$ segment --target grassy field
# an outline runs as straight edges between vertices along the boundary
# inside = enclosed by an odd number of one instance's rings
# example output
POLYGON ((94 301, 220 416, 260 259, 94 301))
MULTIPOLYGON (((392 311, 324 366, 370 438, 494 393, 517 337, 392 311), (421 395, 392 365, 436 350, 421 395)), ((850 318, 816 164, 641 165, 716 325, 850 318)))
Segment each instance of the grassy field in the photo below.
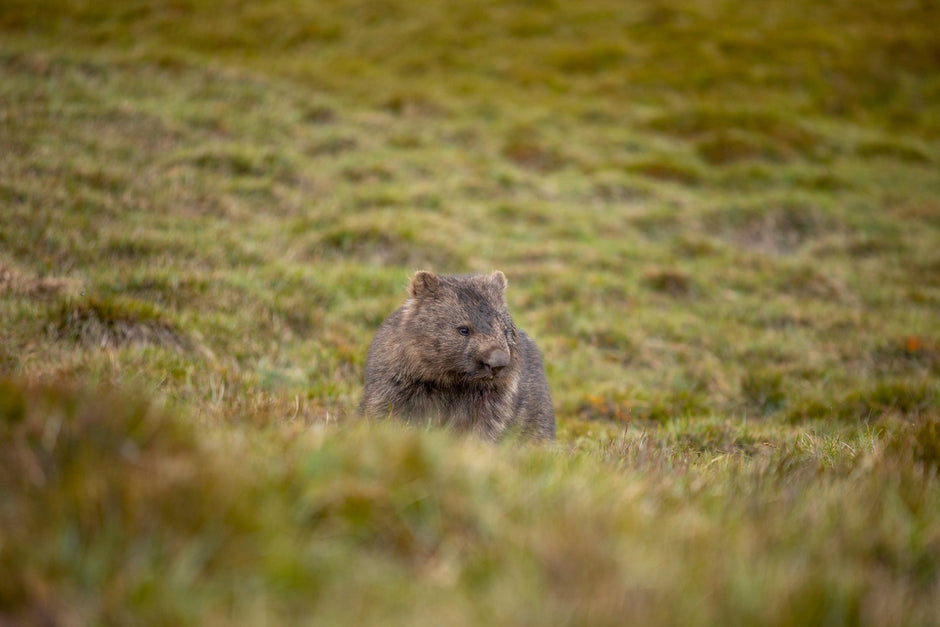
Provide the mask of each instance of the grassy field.
POLYGON ((938 625, 940 613, 940 53, 937 3, 682 0, 561 2, 239 1, 3 0, 0 11, 0 624, 612 624, 938 625), (552 447, 492 446, 392 424, 367 424, 354 417, 368 343, 418 268, 450 273, 505 271, 515 319, 543 348, 558 419, 558 442, 552 447))

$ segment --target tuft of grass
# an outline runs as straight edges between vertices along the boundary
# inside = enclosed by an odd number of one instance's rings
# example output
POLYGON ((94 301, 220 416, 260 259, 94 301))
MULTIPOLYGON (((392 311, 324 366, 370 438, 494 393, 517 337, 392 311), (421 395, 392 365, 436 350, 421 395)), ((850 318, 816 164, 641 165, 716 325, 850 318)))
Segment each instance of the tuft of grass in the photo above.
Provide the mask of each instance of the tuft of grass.
POLYGON ((898 414, 915 419, 920 417, 926 412, 930 412, 937 402, 937 390, 927 382, 881 381, 870 387, 849 395, 845 400, 846 418, 869 418, 886 414, 898 414))
POLYGON ((148 343, 175 349, 187 348, 189 341, 166 320, 160 314, 156 308, 146 302, 121 299, 101 300, 91 299, 86 302, 78 303, 66 302, 48 323, 49 333, 57 340, 66 340, 94 347, 106 348, 134 343, 148 343))
POLYGON ((74 282, 65 277, 57 276, 33 276, 20 270, 11 264, 8 266, 0 262, 0 294, 33 299, 50 299, 74 290, 74 282))
POLYGON ((813 204, 797 198, 779 201, 763 202, 757 206, 733 205, 707 216, 706 222, 710 231, 728 237, 737 244, 757 250, 781 254, 792 253, 812 241, 829 234, 840 227, 838 221, 827 215, 813 204))
POLYGON ((742 393, 750 408, 755 409, 759 415, 767 415, 784 408, 787 399, 783 376, 779 373, 751 372, 745 375, 741 382, 742 393))
POLYGON ((588 45, 581 45, 558 49, 552 52, 551 59, 552 64, 564 73, 583 74, 596 74, 602 71, 616 68, 627 58, 627 54, 622 45, 611 42, 592 42, 588 45))
POLYGON ((544 145, 537 130, 531 127, 517 127, 510 132, 502 149, 502 155, 520 167, 544 173, 558 170, 566 164, 567 160, 559 151, 552 147, 544 145))
POLYGON ((926 164, 931 162, 930 156, 917 146, 898 142, 880 141, 869 141, 859 144, 856 148, 856 153, 859 157, 867 159, 892 159, 915 164, 926 164))
POLYGON ((641 160, 628 166, 629 171, 658 181, 672 182, 687 185, 697 185, 701 180, 701 173, 693 166, 684 164, 666 157, 641 160))
POLYGON ((925 473, 936 472, 940 465, 940 422, 932 418, 906 425, 888 438, 884 446, 885 456, 901 463, 908 463, 913 462, 918 469, 925 473))
POLYGON ((823 138, 800 124, 764 111, 704 108, 686 111, 654 118, 647 123, 650 129, 666 134, 689 139, 701 139, 700 152, 711 163, 728 163, 745 154, 752 156, 761 154, 773 159, 804 157, 809 159, 825 154, 826 146, 823 138))
POLYGON ((644 285, 654 291, 676 297, 685 297, 690 295, 696 290, 692 280, 688 274, 680 270, 665 268, 656 268, 645 271, 641 280, 644 285))
POLYGON ((733 129, 729 131, 722 130, 706 136, 697 143, 697 152, 702 159, 712 165, 726 165, 750 161, 768 161, 772 162, 784 160, 786 153, 772 142, 758 136, 733 129))

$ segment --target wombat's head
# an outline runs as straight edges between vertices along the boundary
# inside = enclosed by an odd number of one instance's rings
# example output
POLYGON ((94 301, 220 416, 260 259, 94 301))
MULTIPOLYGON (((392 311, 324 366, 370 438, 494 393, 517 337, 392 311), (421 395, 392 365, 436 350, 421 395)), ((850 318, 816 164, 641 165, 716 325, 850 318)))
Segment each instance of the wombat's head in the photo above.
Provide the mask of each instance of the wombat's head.
POLYGON ((518 363, 516 330, 506 304, 505 293, 507 282, 502 272, 497 271, 490 275, 458 276, 442 276, 421 270, 414 276, 409 287, 410 298, 405 305, 405 322, 409 344, 406 348, 410 368, 423 379, 447 385, 464 384, 498 385, 517 375, 518 363))

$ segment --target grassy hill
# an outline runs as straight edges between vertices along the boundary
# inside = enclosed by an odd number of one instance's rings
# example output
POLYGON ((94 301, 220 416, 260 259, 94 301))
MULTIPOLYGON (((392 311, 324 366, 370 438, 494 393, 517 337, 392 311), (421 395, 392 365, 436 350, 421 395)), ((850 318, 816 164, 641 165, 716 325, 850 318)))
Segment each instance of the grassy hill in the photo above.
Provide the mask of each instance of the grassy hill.
POLYGON ((940 11, 930 2, 501 2, 71 2, 8 0, 0 7, 0 460, 0 623, 609 624, 935 624, 940 607, 940 50, 935 33, 940 11), (445 272, 506 272, 514 318, 544 350, 559 423, 559 442, 551 448, 494 447, 388 424, 363 424, 354 417, 368 342, 381 320, 401 302, 410 272, 424 268, 445 272))

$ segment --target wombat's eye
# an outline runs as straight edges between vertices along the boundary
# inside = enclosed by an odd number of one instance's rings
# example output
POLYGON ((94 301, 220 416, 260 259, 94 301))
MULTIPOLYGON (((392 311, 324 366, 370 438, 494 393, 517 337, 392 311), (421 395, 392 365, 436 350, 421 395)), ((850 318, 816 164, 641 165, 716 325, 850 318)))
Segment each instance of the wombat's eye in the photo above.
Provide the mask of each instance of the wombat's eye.
POLYGON ((470 334, 470 329, 468 326, 462 325, 463 326, 458 326, 457 329, 458 333, 462 335, 467 336, 470 334))

